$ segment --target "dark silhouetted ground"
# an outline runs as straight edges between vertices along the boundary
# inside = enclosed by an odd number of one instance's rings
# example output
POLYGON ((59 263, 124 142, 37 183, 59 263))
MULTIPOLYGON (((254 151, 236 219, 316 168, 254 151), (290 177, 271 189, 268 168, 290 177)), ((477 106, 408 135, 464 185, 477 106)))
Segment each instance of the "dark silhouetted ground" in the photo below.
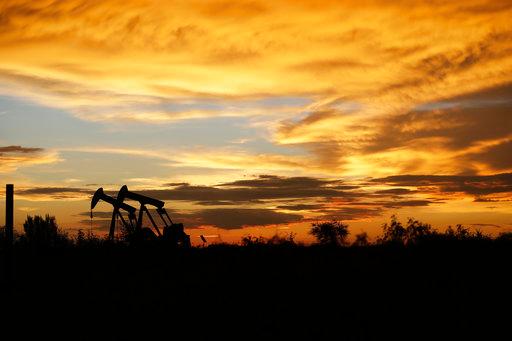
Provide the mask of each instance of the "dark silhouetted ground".
POLYGON ((14 250, 14 277, 11 289, 3 287, 2 291, 10 300, 3 299, 2 312, 10 311, 16 323, 10 324, 4 316, 4 328, 14 328, 19 337, 28 335, 62 337, 70 340, 89 339, 125 339, 129 338, 181 340, 187 338, 211 340, 236 337, 241 340, 251 339, 372 340, 468 340, 505 340, 510 338, 512 243, 507 241, 470 240, 466 241, 436 241, 409 246, 377 245, 366 247, 293 246, 287 245, 217 246, 179 250, 170 250, 157 244, 144 247, 74 247, 37 250, 19 247, 14 250))

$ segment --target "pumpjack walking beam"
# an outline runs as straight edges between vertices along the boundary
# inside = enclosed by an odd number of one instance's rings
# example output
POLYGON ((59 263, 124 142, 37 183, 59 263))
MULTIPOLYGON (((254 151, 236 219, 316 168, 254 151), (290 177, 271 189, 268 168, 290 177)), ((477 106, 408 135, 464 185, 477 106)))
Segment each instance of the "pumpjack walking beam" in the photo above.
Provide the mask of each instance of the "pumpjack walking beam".
POLYGON ((121 202, 110 196, 105 194, 103 188, 99 188, 94 194, 91 203, 91 219, 92 217, 92 211, 99 201, 102 200, 112 205, 113 209, 109 232, 109 239, 112 240, 114 236, 115 230, 115 222, 117 217, 119 217, 125 227, 129 228, 133 228, 134 226, 136 208, 125 203, 121 202), (129 223, 127 223, 120 211, 120 209, 128 212, 129 223))
POLYGON ((143 195, 129 191, 127 186, 125 185, 121 187, 117 197, 118 202, 123 203, 124 199, 129 199, 140 202, 139 214, 137 222, 137 229, 141 229, 142 225, 143 214, 145 211, 158 235, 161 236, 161 233, 158 227, 146 206, 147 205, 156 207, 156 211, 162 220, 166 227, 170 227, 173 223, 167 212, 164 207, 165 203, 163 201, 143 195), (167 219, 166 221, 165 216, 167 219))

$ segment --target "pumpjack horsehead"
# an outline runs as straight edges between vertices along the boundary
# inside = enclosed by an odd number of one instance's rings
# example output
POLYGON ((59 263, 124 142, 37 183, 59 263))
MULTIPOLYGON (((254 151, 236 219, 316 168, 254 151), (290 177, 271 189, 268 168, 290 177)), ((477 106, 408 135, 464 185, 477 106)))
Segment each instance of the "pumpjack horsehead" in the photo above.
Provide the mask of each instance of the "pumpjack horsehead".
POLYGON ((113 209, 109 233, 109 239, 113 241, 115 232, 116 220, 119 217, 124 228, 128 231, 133 231, 140 239, 147 240, 161 239, 174 244, 186 247, 190 246, 190 237, 184 231, 183 224, 173 222, 164 207, 165 203, 163 201, 137 193, 129 191, 127 186, 123 185, 118 193, 117 198, 114 198, 104 193, 103 188, 99 188, 95 193, 91 202, 91 219, 92 217, 92 211, 98 202, 102 200, 112 205, 113 209), (148 205, 156 208, 156 211, 164 224, 162 232, 160 230, 149 210, 148 205), (132 206, 125 203, 125 199, 136 201, 140 204, 138 216, 135 214, 137 209, 132 206), (142 226, 145 212, 150 221, 153 229, 142 226), (128 212, 128 220, 124 219, 121 210, 128 212))

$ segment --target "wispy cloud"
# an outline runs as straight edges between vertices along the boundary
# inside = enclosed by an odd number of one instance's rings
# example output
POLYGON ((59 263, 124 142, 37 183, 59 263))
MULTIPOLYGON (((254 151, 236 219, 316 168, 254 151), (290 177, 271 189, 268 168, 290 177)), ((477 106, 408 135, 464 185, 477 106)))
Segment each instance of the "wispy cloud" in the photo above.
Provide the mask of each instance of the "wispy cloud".
POLYGON ((60 161, 58 154, 54 151, 47 151, 41 148, 16 146, 0 146, 0 173, 10 173, 16 171, 18 168, 28 166, 54 163, 60 161))

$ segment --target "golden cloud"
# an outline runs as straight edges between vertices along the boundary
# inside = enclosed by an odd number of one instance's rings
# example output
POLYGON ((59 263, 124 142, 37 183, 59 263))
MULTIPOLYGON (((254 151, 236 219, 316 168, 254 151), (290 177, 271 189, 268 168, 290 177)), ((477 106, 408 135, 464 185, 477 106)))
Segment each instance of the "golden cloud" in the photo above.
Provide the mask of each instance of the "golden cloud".
MULTIPOLYGON (((480 0, 446 3, 426 1, 407 2, 407 6, 395 1, 327 1, 320 4, 316 1, 241 1, 234 3, 223 1, 175 1, 171 5, 156 1, 41 1, 5 0, 0 6, 3 28, 0 34, 0 53, 4 70, 26 77, 36 77, 50 82, 80 85, 62 94, 60 99, 71 107, 81 104, 78 98, 100 96, 103 92, 126 96, 163 96, 174 99, 193 94, 208 94, 214 96, 235 96, 309 94, 354 99, 379 112, 393 111, 411 107, 416 104, 500 84, 510 80, 512 65, 510 50, 512 35, 509 25, 511 7, 480 0)), ((58 98, 59 88, 49 89, 58 98)))
POLYGON ((5 146, 0 148, 0 173, 11 173, 21 167, 28 166, 54 163, 60 161, 57 151, 46 151, 41 148, 30 148, 19 146, 5 146))
MULTIPOLYGON (((449 119, 449 114, 431 116, 388 131, 388 135, 412 135, 415 139, 386 139, 387 146, 374 142, 389 123, 423 105, 503 86, 512 81, 512 3, 483 0, 451 1, 315 1, 175 1, 170 4, 151 0, 55 1, 4 0, 0 5, 0 56, 2 63, 0 92, 29 98, 46 105, 64 108, 82 119, 98 121, 140 121, 157 123, 203 117, 276 115, 264 127, 276 132, 272 138, 276 144, 297 145, 310 151, 317 159, 309 161, 277 155, 248 156, 243 153, 196 158, 194 152, 185 155, 188 164, 217 167, 251 167, 258 165, 272 169, 315 167, 351 175, 367 175, 377 169, 379 173, 436 171, 450 173, 466 170, 485 173, 494 169, 507 170, 510 165, 491 159, 486 164, 466 157, 463 165, 453 165, 467 146, 445 147, 455 139, 447 133, 420 134, 435 125, 439 131, 458 130, 469 123, 449 119), (246 99, 302 95, 313 102, 306 106, 279 105, 264 109, 240 105, 246 99), (215 110, 201 109, 201 100, 218 101, 223 105, 215 110), (161 108, 175 104, 187 104, 174 111, 161 108)), ((498 157, 504 153, 501 148, 494 153, 498 157)), ((486 141, 504 137, 481 138, 486 141)))

